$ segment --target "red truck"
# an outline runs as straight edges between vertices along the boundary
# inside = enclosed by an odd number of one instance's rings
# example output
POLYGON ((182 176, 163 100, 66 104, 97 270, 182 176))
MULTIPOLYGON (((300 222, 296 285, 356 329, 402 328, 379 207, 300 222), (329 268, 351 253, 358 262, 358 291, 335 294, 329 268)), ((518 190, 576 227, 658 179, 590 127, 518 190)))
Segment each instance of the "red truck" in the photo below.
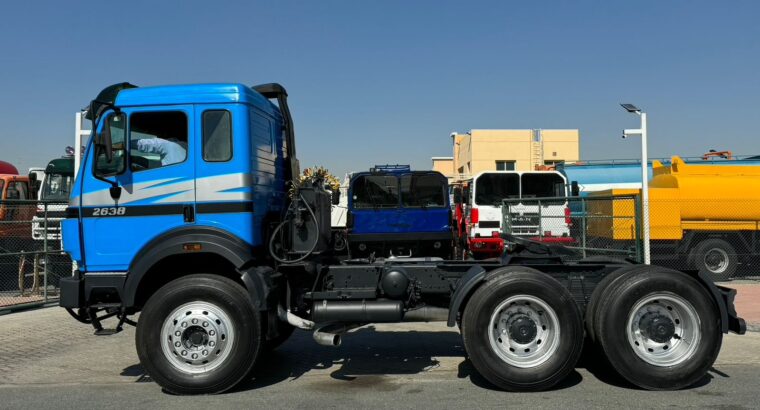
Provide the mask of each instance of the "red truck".
POLYGON ((31 233, 30 224, 36 210, 34 204, 30 202, 13 203, 16 201, 31 200, 30 182, 28 176, 19 176, 16 167, 6 161, 0 161, 0 253, 16 252, 23 249, 22 245, 26 242, 31 240, 31 233))

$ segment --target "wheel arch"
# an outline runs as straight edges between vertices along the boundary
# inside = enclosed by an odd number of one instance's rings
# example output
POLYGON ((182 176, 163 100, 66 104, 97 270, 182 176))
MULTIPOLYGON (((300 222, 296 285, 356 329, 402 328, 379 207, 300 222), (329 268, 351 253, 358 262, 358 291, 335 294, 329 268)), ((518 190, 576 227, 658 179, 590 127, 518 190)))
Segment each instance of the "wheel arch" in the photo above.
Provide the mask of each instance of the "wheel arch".
POLYGON ((252 246, 241 239, 217 228, 193 226, 180 228, 169 231, 151 240, 134 256, 125 281, 122 296, 123 307, 138 308, 161 286, 176 278, 194 273, 212 273, 227 277, 244 286, 251 295, 252 301, 257 309, 266 308, 263 301, 267 299, 267 291, 272 286, 267 286, 265 275, 274 271, 255 267, 256 259, 252 246))

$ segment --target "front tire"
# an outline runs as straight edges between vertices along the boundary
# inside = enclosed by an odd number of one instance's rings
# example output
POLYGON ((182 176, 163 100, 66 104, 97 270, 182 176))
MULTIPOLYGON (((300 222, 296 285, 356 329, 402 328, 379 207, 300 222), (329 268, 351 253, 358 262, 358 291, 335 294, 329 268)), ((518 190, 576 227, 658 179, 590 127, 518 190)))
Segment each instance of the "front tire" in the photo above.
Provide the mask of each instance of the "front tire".
POLYGON ((254 309, 244 288, 230 279, 215 275, 198 274, 186 276, 168 283, 157 291, 146 303, 138 323, 136 335, 137 352, 141 363, 151 377, 167 391, 177 394, 212 394, 224 392, 239 383, 251 370, 263 344, 260 316, 254 309))
POLYGON ((563 379, 572 371, 581 353, 583 342, 583 327, 579 310, 568 290, 561 284, 550 276, 529 268, 511 268, 492 272, 493 277, 477 289, 465 307, 462 323, 462 332, 466 350, 474 366, 483 377, 500 388, 511 391, 538 391, 550 388, 563 379))

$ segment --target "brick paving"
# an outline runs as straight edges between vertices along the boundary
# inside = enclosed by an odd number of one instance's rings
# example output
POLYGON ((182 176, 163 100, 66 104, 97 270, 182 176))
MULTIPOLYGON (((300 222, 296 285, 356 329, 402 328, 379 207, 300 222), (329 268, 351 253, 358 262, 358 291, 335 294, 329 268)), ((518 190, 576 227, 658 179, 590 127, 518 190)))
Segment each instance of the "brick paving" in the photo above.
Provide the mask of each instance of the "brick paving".
POLYGON ((720 284, 737 290, 737 295, 735 301, 735 306, 738 314, 747 321, 748 329, 752 331, 760 331, 760 283, 747 283, 738 281, 734 281, 720 284))

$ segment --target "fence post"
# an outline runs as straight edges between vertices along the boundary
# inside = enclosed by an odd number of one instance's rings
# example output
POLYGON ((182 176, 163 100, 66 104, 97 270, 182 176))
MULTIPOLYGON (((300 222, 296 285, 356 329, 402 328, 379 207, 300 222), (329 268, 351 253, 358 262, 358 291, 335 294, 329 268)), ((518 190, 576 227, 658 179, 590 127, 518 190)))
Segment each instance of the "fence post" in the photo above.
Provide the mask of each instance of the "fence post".
POLYGON ((49 227, 48 214, 48 207, 46 202, 43 203, 44 209, 44 216, 45 228, 43 231, 43 255, 44 259, 43 278, 43 296, 44 304, 48 302, 48 249, 48 231, 49 227))
POLYGON ((539 199, 537 200, 538 206, 538 228, 539 240, 543 242, 543 220, 541 204, 541 200, 539 199))
POLYGON ((580 197, 581 205, 581 242, 583 259, 587 257, 586 250, 587 245, 586 241, 587 237, 586 238, 587 232, 587 213, 586 198, 580 197))
POLYGON ((642 217, 643 203, 641 195, 634 195, 634 215, 635 231, 636 235, 635 239, 636 259, 639 263, 643 263, 642 252, 643 243, 642 234, 642 217))

